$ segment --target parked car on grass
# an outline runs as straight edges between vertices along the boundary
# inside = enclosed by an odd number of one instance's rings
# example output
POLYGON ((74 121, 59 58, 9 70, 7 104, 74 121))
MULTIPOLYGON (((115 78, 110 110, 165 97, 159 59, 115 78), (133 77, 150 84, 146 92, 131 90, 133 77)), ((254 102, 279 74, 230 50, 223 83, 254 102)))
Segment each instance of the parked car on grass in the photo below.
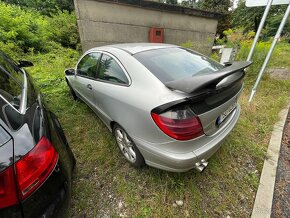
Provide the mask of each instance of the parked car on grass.
POLYGON ((66 140, 64 133, 56 116, 48 109, 43 101, 42 97, 35 87, 29 75, 22 67, 32 66, 32 62, 24 61, 15 62, 2 52, 0 52, 0 217, 50 217, 61 216, 65 213, 70 200, 72 171, 75 164, 75 160, 71 150, 66 140))
POLYGON ((158 168, 170 171, 181 172, 195 168, 201 171, 207 166, 207 161, 219 148, 223 139, 231 132, 239 118, 240 108, 237 102, 243 88, 244 69, 252 63, 248 62, 238 62, 230 64, 226 67, 205 56, 188 49, 173 45, 143 43, 145 44, 119 44, 94 48, 84 53, 74 68, 65 70, 65 78, 74 99, 79 98, 91 107, 105 124, 113 133, 121 152, 133 166, 140 167, 146 164, 158 168))

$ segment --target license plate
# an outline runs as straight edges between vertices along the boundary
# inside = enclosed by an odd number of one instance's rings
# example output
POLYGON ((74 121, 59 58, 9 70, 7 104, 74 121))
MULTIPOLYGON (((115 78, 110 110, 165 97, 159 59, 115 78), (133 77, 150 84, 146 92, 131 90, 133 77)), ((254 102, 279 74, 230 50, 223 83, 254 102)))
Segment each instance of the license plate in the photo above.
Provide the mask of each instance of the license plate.
POLYGON ((236 102, 230 106, 229 107, 229 108, 220 115, 217 119, 216 124, 219 126, 227 117, 236 107, 237 106, 237 102, 236 102))

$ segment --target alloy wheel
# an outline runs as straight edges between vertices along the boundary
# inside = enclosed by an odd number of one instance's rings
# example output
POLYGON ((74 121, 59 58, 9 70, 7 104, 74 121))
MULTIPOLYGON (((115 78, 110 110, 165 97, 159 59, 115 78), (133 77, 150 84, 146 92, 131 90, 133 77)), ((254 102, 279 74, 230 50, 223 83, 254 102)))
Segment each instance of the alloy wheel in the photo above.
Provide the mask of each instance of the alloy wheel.
POLYGON ((136 153, 134 148, 133 143, 129 138, 127 134, 124 130, 120 128, 116 128, 115 131, 115 135, 117 142, 118 145, 122 153, 129 162, 134 163, 136 162, 136 153))

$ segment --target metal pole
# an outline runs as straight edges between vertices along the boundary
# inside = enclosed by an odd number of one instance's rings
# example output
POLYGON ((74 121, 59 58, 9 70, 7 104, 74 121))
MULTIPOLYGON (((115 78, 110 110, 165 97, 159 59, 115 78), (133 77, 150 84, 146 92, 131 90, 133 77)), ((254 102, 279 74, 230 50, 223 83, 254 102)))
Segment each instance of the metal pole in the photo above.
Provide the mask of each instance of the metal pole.
POLYGON ((260 34, 262 30, 268 14, 270 10, 273 0, 268 0, 268 2, 262 18, 257 31, 255 36, 254 41, 250 50, 249 54, 247 58, 247 61, 250 61, 252 57, 254 50, 255 47, 258 41, 260 34))
POLYGON ((251 93, 249 100, 249 102, 251 102, 256 91, 258 85, 262 77, 268 63, 272 54, 274 49, 277 42, 280 37, 282 31, 288 18, 290 11, 290 3, 287 8, 286 12, 282 20, 277 32, 271 45, 270 49, 264 62, 260 71, 257 79, 251 93))

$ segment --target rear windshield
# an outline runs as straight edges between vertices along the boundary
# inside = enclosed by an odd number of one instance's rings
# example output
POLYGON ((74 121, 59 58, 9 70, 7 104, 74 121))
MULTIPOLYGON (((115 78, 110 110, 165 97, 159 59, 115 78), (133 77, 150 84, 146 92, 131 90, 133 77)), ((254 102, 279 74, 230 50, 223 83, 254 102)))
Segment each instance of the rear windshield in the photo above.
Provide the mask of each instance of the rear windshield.
POLYGON ((0 64, 2 68, 12 76, 14 80, 20 84, 22 87, 23 83, 23 74, 17 66, 17 64, 10 58, 6 55, 4 53, 0 52, 0 64))
MULTIPOLYGON (((23 73, 17 65, 18 64, 9 57, 7 55, 0 51, 0 95, 6 100, 14 106, 14 108, 19 109, 19 105, 23 89, 24 79, 24 75, 23 73)), ((36 101, 37 97, 37 92, 36 92, 31 79, 29 75, 27 73, 27 106, 30 107, 36 101)))
POLYGON ((2 68, 1 69, 1 64, 0 67, 0 96, 4 98, 16 108, 18 109, 20 105, 19 105, 21 97, 22 91, 22 85, 18 79, 11 76, 8 71, 2 68))
POLYGON ((213 60, 207 57, 189 50, 182 48, 165 48, 163 49, 159 49, 151 50, 135 54, 134 57, 140 62, 149 70, 160 80, 164 83, 166 82, 173 81, 196 75, 215 72, 225 67, 224 66, 213 60))

